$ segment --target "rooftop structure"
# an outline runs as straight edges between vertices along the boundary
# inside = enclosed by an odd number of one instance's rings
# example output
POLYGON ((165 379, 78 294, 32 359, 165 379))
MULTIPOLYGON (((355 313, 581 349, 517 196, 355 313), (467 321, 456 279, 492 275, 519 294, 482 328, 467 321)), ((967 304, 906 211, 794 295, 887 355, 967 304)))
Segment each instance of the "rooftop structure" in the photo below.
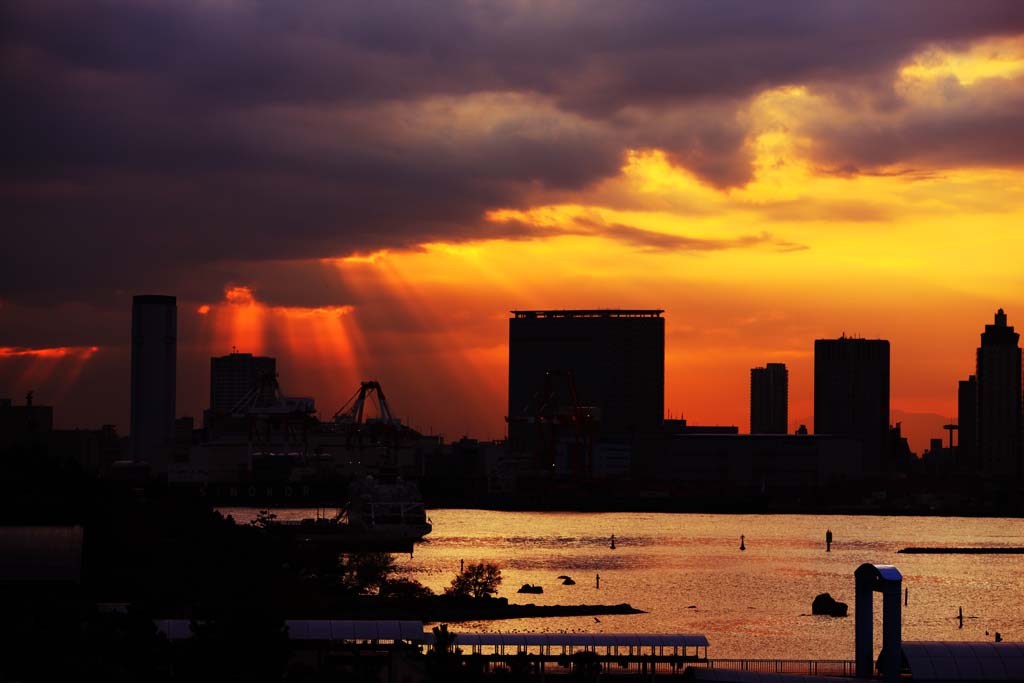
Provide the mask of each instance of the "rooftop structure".
POLYGON ((511 312, 515 318, 643 318, 661 317, 664 309, 553 309, 551 310, 512 310, 511 312))
MULTIPOLYGON (((455 633, 455 642, 460 647, 469 649, 474 653, 482 653, 485 647, 491 652, 503 654, 523 651, 532 648, 546 654, 559 653, 567 653, 573 650, 596 651, 600 647, 604 655, 627 654, 687 655, 706 659, 709 642, 703 634, 593 633, 493 633, 455 633)), ((424 643, 434 644, 434 636, 430 631, 424 634, 424 643)))
MULTIPOLYGON (((310 619, 308 620, 285 620, 289 639, 293 641, 348 641, 393 642, 404 641, 418 643, 427 642, 422 621, 400 620, 350 620, 310 619)), ((192 635, 190 619, 163 619, 156 622, 157 629, 171 640, 188 640, 192 635)))
POLYGON ((918 641, 902 643, 902 652, 914 680, 943 681, 976 681, 991 680, 1014 681, 1024 680, 1024 645, 1019 643, 918 641))

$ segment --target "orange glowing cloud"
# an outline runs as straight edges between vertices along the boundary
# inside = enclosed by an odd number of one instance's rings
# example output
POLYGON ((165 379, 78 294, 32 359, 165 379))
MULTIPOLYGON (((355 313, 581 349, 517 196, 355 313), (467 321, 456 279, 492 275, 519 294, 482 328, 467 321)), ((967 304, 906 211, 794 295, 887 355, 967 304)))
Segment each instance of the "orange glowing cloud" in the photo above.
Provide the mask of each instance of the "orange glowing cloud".
POLYGON ((88 359, 100 349, 96 346, 88 347, 65 347, 43 348, 13 347, 0 347, 0 358, 9 357, 25 357, 45 359, 78 358, 88 359))
POLYGON ((0 346, 0 381, 16 392, 42 389, 49 401, 58 402, 73 389, 86 365, 101 349, 97 346, 77 346, 41 348, 0 346))
POLYGON ((361 334, 353 315, 355 309, 350 305, 311 307, 274 306, 261 301, 249 286, 232 285, 225 288, 223 301, 203 304, 196 309, 205 339, 202 346, 214 355, 237 352, 276 356, 282 385, 289 394, 313 395, 330 407, 352 386, 358 386, 360 374, 358 349, 361 343, 361 334))

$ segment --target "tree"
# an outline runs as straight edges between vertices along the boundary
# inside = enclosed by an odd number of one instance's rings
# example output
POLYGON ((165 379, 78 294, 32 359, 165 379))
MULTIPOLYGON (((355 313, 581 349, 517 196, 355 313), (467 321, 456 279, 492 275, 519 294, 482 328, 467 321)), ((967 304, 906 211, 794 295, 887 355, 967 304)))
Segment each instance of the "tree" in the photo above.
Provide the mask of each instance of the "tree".
POLYGON ((427 668, 429 675, 427 680, 434 681, 454 681, 462 678, 461 663, 459 656, 462 652, 456 645, 456 635, 448 630, 447 624, 442 624, 433 628, 434 643, 427 656, 427 668))
POLYGON ((474 598, 483 598, 496 594, 502 579, 500 570, 495 564, 481 563, 474 565, 468 565, 453 579, 451 585, 446 591, 449 595, 462 596, 470 596, 474 598))
POLYGON ((430 589, 418 581, 402 577, 396 578, 389 578, 381 585, 379 595, 382 597, 412 599, 419 599, 431 597, 435 594, 430 589))
POLYGON ((432 652, 438 655, 443 655, 460 652, 456 647, 457 636, 448 630, 448 624, 441 624, 441 625, 433 627, 432 631, 434 638, 434 642, 432 648, 432 652))
POLYGON ((364 552, 362 553, 350 553, 341 557, 341 582, 343 587, 349 591, 358 594, 372 594, 379 593, 396 569, 394 557, 390 554, 378 552, 364 552))
POLYGON ((275 522, 277 518, 277 514, 266 509, 262 510, 259 510, 256 518, 250 521, 248 525, 265 530, 275 522))

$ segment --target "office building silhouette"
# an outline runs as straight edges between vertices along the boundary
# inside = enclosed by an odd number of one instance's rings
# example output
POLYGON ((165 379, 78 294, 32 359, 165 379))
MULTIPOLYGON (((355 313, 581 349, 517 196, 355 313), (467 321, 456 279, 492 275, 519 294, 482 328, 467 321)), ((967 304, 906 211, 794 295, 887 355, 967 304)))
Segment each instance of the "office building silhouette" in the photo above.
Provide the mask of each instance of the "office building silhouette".
POLYGON ((262 377, 276 375, 276 359, 272 357, 254 356, 248 353, 235 353, 210 359, 210 400, 209 407, 212 413, 228 414, 253 387, 257 386, 262 377))
POLYGON ((958 386, 958 423, 959 440, 956 451, 956 465, 960 470, 975 471, 979 469, 977 457, 978 412, 977 408, 978 390, 976 375, 970 375, 967 380, 960 380, 958 386))
MULTIPOLYGON (((509 377, 508 416, 515 419, 536 410, 538 399, 546 392, 547 372, 559 375, 552 384, 559 392, 558 401, 570 402, 565 373, 571 373, 578 405, 594 407, 601 437, 622 438, 659 432, 664 412, 664 320, 661 310, 516 310, 509 322, 509 377)), ((510 423, 510 439, 517 442, 517 429, 529 431, 532 426, 510 423)))
POLYGON ((788 430, 788 371, 784 363, 769 363, 764 367, 752 368, 750 383, 750 434, 786 434, 788 430))
POLYGON ((1020 336, 1007 322, 1007 317, 1002 308, 995 313, 994 324, 986 325, 977 354, 976 364, 978 429, 977 434, 978 462, 982 472, 989 476, 1008 477, 1020 477, 1022 472, 1022 423, 1022 374, 1020 336))
POLYGON ((888 447, 890 384, 890 346, 887 340, 850 338, 844 336, 838 339, 819 339, 815 341, 814 378, 814 431, 816 435, 833 435, 857 438, 864 446, 864 467, 866 472, 877 472, 885 467, 888 447))
POLYGON ((153 295, 138 295, 133 297, 131 335, 130 431, 132 458, 137 462, 148 462, 153 471, 161 471, 166 465, 174 442, 175 422, 177 309, 175 296, 153 295))

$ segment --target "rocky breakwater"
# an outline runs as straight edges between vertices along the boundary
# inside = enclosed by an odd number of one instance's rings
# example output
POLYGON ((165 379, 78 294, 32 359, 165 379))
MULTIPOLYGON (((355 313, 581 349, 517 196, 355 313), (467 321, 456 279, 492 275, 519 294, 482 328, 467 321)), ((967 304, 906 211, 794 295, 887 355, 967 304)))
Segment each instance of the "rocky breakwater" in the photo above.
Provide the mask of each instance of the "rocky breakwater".
POLYGON ((824 593, 815 597, 812 604, 812 614, 817 615, 823 615, 837 617, 846 617, 848 612, 848 604, 836 601, 830 594, 824 593))

